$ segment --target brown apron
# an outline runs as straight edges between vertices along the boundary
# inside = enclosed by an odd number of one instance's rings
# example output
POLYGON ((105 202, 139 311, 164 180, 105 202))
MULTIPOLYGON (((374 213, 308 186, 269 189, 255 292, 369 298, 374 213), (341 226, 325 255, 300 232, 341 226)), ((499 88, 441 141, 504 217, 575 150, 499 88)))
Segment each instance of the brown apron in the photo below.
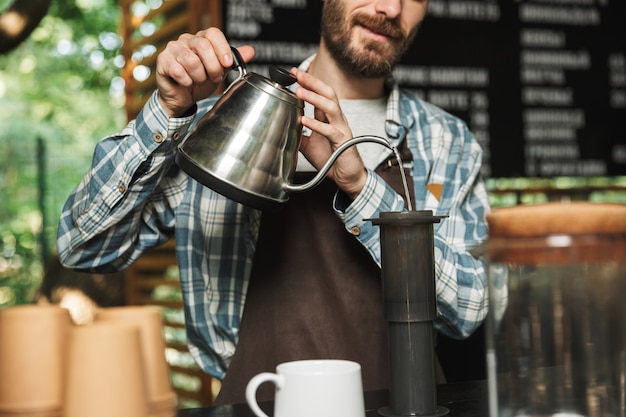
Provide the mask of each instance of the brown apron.
MULTIPOLYGON (((239 334, 239 341, 215 404, 232 404, 245 402, 245 386, 252 377, 261 372, 273 372, 279 363, 296 360, 329 358, 353 360, 361 364, 364 390, 388 389, 388 323, 384 317, 379 268, 359 242, 345 230, 344 224, 337 218, 332 208, 332 199, 337 189, 335 183, 327 179, 316 187, 303 193, 293 193, 283 209, 277 213, 263 213, 258 242, 239 334)), ((390 158, 375 171, 400 194, 404 196, 400 172, 395 158, 390 158)), ((272 384, 263 384, 257 391, 257 401, 273 400, 275 389, 272 384)), ((310 178, 310 173, 297 173, 293 183, 303 182, 310 178)), ((403 160, 412 158, 407 147, 402 146, 403 160)), ((412 194, 413 184, 408 174, 409 188, 412 194)))

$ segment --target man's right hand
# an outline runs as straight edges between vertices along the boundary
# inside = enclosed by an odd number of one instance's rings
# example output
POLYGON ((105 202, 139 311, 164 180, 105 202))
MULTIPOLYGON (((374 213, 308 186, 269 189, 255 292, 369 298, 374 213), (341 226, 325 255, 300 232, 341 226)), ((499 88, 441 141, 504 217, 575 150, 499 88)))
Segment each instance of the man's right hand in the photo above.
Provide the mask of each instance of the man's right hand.
MULTIPOLYGON (((183 34, 175 41, 170 41, 157 58, 156 67, 156 81, 160 102, 167 114, 171 117, 179 117, 185 114, 196 102, 213 94, 233 64, 232 52, 229 44, 223 32, 216 28, 210 28, 193 34, 183 34)), ((237 48, 245 62, 249 62, 254 56, 254 50, 250 45, 237 48)))

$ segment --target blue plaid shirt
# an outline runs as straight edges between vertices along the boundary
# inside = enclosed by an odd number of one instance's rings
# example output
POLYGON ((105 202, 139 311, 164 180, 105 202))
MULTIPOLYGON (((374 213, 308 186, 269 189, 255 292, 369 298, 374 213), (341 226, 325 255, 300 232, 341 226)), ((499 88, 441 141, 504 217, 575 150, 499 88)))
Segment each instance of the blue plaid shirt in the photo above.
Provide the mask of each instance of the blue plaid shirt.
MULTIPOLYGON (((128 267, 147 250, 163 243, 175 236, 189 347, 199 365, 210 375, 222 379, 235 349, 259 229, 261 213, 230 200, 201 185, 181 171, 174 162, 176 148, 197 119, 215 103, 215 97, 199 102, 196 113, 189 117, 169 119, 160 106, 155 92, 135 119, 120 132, 104 138, 96 146, 92 167, 69 197, 60 218, 57 246, 62 263, 68 267, 94 272, 112 272, 128 267)), ((412 167, 417 210, 432 210, 435 215, 448 217, 434 224, 437 304, 439 316, 435 323, 438 330, 451 337, 462 338, 472 333, 483 320, 487 312, 487 288, 485 263, 467 252, 486 240, 488 234, 485 216, 489 209, 487 193, 479 173, 483 151, 462 121, 403 91, 391 80, 385 129, 391 142, 397 144, 405 134, 414 159, 412 167), (439 199, 429 191, 428 184, 443 184, 439 199)), ((402 198, 368 167, 369 175, 363 192, 347 207, 338 207, 337 201, 329 201, 348 231, 357 226, 362 232, 356 237, 380 266, 379 228, 364 219, 377 218, 380 212, 400 211, 404 209, 402 198)))

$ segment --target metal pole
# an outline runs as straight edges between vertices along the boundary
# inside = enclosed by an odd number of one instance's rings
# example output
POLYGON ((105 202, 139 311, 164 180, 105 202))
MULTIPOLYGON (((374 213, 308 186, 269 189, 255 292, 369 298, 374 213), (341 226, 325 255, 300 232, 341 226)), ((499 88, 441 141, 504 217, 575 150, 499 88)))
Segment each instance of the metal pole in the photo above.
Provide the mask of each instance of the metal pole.
POLYGON ((43 139, 39 137, 37 139, 37 150, 36 154, 37 164, 38 194, 38 205, 42 218, 41 229, 39 238, 41 247, 41 251, 42 263, 46 266, 50 253, 46 232, 47 224, 47 213, 45 201, 46 189, 46 147, 43 139))

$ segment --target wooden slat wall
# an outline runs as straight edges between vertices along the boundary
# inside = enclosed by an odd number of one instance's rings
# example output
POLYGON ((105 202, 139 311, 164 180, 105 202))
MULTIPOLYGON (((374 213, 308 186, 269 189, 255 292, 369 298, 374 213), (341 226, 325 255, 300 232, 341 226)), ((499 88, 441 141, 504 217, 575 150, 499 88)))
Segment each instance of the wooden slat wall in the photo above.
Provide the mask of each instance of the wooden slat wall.
MULTIPOLYGON (((120 73, 125 82, 126 114, 128 120, 134 119, 156 87, 155 80, 156 58, 170 40, 175 40, 183 33, 193 33, 210 26, 222 27, 221 16, 222 5, 221 0, 164 0, 158 9, 153 9, 143 16, 133 15, 133 6, 138 0, 118 0, 123 14, 119 32, 123 39, 122 53, 126 62, 120 73), (138 65, 147 66, 151 72, 147 79, 138 82, 133 76, 133 72, 138 65), (154 30, 148 35, 142 35, 141 25, 153 24, 154 30), (141 53, 148 48, 152 50, 152 54, 141 53)), ((172 271, 177 269, 173 240, 147 253, 127 271, 127 303, 134 305, 153 305, 161 307, 164 312, 165 334, 184 334, 184 320, 169 319, 171 312, 181 312, 178 316, 182 317, 182 297, 171 297, 172 294, 180 294, 180 286, 177 277, 172 278, 172 271), (161 293, 171 294, 166 298, 157 296, 161 293)), ((186 344, 168 337, 167 346, 173 385, 182 406, 206 406, 211 404, 215 393, 219 388, 219 382, 212 379, 195 365, 191 359, 185 361, 184 366, 169 357, 191 358, 186 344), (182 380, 183 384, 176 384, 177 379, 182 380)))
POLYGON ((158 9, 151 10, 144 16, 133 15, 132 8, 136 0, 118 0, 122 11, 122 20, 120 28, 120 33, 123 39, 122 53, 126 62, 121 75, 125 82, 127 120, 134 119, 155 88, 155 73, 156 57, 165 47, 170 40, 176 40, 181 33, 194 33, 209 26, 222 27, 221 0, 165 0, 158 9), (151 69, 151 76, 141 82, 133 78, 133 71, 139 65, 143 65, 151 69), (140 28, 144 24, 153 24, 157 29, 148 36, 141 35, 140 28), (147 45, 156 47, 156 52, 148 56, 142 56, 141 49, 147 45))

